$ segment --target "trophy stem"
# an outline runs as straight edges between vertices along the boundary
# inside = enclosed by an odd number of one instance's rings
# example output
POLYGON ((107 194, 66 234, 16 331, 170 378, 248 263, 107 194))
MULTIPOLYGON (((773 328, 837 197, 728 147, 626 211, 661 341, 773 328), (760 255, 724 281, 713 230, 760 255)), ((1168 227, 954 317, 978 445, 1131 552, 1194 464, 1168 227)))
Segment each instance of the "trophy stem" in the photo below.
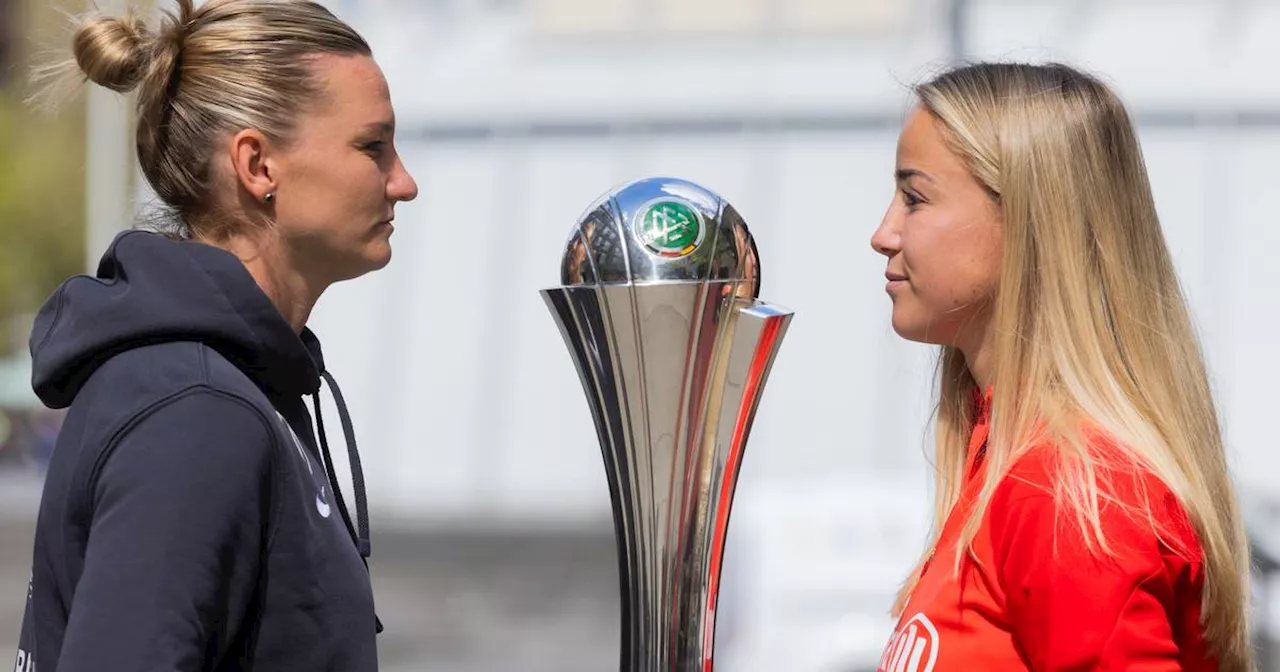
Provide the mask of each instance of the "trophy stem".
POLYGON ((744 297, 742 280, 564 287, 542 292, 572 356, 590 406, 608 479, 618 547, 621 615, 621 672, 711 672, 716 612, 725 539, 742 456, 767 377, 793 313, 744 297))

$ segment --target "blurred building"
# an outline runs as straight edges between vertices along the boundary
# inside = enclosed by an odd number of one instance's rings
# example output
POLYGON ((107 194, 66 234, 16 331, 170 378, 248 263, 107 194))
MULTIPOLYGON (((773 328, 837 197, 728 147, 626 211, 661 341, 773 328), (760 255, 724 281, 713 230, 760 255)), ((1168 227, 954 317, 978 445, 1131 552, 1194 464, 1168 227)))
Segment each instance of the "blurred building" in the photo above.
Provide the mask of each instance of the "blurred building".
MULTIPOLYGON (((565 237, 583 208, 602 192, 632 178, 663 173, 692 179, 724 195, 743 214, 759 245, 764 281, 761 297, 798 311, 768 384, 746 454, 729 539, 718 670, 834 672, 874 665, 892 627, 886 613, 892 594, 923 544, 928 522, 928 413, 933 353, 894 336, 882 287, 883 264, 867 242, 891 196, 896 134, 909 104, 908 86, 958 57, 1065 61, 1093 70, 1114 84, 1136 117, 1166 234, 1204 340, 1237 477, 1251 503, 1274 499, 1280 462, 1270 418, 1280 363, 1272 354, 1280 321, 1280 227, 1273 225, 1271 167, 1280 151, 1280 90, 1271 71, 1280 60, 1280 3, 1273 0, 1113 0, 414 0, 329 0, 328 5, 363 31, 391 82, 403 158, 421 185, 421 197, 398 210, 395 260, 385 271, 330 289, 313 320, 354 416, 378 529, 405 533, 609 537, 608 494, 590 416, 567 352, 537 290, 556 284, 565 237)), ((110 150, 96 172, 108 203, 120 189, 110 150)), ((1280 527, 1262 505, 1251 506, 1254 535, 1269 540, 1280 527)), ((587 627, 541 638, 590 644, 587 627)), ((520 621, 532 632, 540 619, 535 607, 520 621)), ((433 611, 437 597, 420 597, 422 613, 433 611)))

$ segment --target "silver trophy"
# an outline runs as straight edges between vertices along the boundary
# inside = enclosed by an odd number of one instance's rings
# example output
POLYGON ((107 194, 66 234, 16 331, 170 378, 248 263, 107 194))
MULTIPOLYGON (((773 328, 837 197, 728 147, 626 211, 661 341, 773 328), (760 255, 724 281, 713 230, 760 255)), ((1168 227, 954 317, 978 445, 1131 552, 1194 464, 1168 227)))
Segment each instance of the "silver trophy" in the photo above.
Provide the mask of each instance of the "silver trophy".
POLYGON ((739 213, 719 196, 686 180, 652 177, 626 184, 593 203, 571 233, 561 266, 562 287, 542 291, 570 351, 590 405, 607 472, 618 551, 621 598, 621 672, 710 672, 712 668, 716 609, 725 539, 738 471, 762 390, 793 312, 757 300, 761 270, 754 242, 739 213))

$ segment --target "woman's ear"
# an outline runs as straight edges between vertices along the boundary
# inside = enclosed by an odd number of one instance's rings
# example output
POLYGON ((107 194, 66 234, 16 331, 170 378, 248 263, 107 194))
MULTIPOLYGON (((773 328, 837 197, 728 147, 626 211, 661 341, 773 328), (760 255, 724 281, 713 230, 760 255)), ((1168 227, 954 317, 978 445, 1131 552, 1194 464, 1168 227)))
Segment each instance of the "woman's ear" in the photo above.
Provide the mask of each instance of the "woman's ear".
POLYGON ((229 141, 230 158, 238 184, 257 202, 267 204, 271 203, 278 186, 271 156, 271 143, 262 132, 255 129, 244 129, 234 134, 229 141))

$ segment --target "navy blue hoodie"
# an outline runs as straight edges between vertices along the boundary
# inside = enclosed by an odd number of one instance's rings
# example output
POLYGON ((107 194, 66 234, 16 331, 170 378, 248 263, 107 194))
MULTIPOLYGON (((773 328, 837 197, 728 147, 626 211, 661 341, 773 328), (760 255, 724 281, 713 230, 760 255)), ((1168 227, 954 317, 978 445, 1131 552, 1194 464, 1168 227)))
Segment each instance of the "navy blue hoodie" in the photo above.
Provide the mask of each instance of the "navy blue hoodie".
POLYGON ((46 406, 68 409, 47 474, 36 531, 32 572, 16 670, 45 672, 252 671, 376 671, 375 614, 367 564, 367 520, 358 460, 353 457, 358 533, 354 531, 334 479, 322 422, 318 447, 303 396, 317 396, 323 375, 337 398, 349 448, 355 448, 340 393, 324 369, 318 342, 309 330, 296 333, 235 257, 218 248, 141 231, 119 234, 102 259, 96 277, 76 276, 60 286, 39 313, 31 337, 34 389, 46 406))

